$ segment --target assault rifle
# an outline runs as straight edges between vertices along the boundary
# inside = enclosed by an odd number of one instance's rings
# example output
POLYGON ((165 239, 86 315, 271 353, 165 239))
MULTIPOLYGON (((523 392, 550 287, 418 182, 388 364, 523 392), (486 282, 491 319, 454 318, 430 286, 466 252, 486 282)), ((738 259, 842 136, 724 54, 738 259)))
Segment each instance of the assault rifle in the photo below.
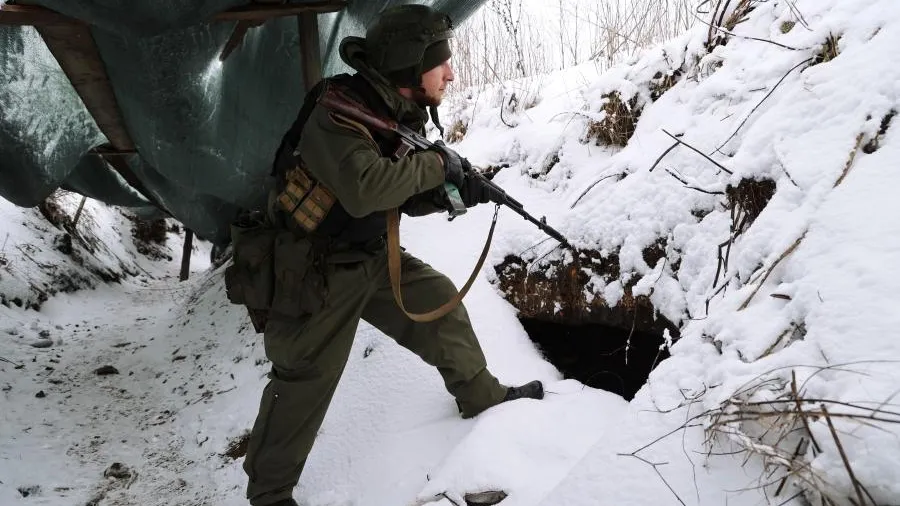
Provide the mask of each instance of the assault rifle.
MULTIPOLYGON (((393 120, 377 117, 366 107, 332 87, 328 87, 318 101, 330 110, 335 111, 348 118, 375 129, 396 134, 401 141, 393 156, 395 160, 403 157, 412 151, 422 151, 432 149, 434 144, 423 136, 409 128, 393 120)), ((475 169, 466 172, 466 177, 475 177, 486 190, 490 200, 499 205, 504 205, 535 225, 548 235, 572 250, 572 247, 562 234, 547 224, 545 217, 537 218, 525 211, 523 205, 508 195, 502 188, 475 169)), ((449 211, 451 219, 467 211, 457 189, 452 183, 446 182, 444 186, 451 205, 449 211)))

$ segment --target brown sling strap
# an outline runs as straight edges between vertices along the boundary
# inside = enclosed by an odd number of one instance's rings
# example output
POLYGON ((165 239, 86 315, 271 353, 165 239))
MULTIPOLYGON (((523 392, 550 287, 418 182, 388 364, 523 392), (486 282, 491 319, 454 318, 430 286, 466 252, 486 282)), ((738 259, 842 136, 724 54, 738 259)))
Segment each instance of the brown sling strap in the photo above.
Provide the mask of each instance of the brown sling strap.
POLYGON ((498 216, 499 206, 496 206, 489 233, 482 252, 474 269, 465 284, 453 298, 437 308, 425 313, 411 313, 407 311, 403 304, 400 286, 401 274, 401 260, 399 234, 399 218, 398 209, 394 208, 387 211, 387 248, 390 279, 395 300, 402 311, 413 321, 422 323, 434 321, 444 316, 457 307, 461 302, 480 272, 489 250, 498 216))

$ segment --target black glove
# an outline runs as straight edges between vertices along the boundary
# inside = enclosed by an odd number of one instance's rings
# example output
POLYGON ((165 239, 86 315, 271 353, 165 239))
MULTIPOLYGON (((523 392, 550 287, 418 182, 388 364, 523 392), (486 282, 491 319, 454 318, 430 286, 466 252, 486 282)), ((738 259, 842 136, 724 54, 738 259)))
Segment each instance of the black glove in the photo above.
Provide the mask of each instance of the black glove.
POLYGON ((470 163, 456 152, 447 147, 442 140, 438 140, 433 145, 433 149, 441 154, 443 160, 445 177, 445 181, 449 182, 461 189, 465 183, 465 173, 472 169, 470 163))
POLYGON ((485 180, 477 176, 470 172, 466 174, 465 180, 463 185, 459 187, 460 195, 466 207, 472 207, 478 204, 490 202, 491 193, 489 187, 485 184, 485 180))

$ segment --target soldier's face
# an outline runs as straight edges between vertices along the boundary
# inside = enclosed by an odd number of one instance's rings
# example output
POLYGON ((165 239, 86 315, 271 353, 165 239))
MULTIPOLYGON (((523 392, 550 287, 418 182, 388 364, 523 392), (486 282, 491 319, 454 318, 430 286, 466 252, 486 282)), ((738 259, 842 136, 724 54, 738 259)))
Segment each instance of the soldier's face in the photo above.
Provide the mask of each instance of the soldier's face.
POLYGON ((424 90, 423 96, 421 97, 422 105, 431 106, 437 106, 442 102, 448 83, 454 80, 454 75, 449 58, 447 61, 422 74, 422 87, 424 90))

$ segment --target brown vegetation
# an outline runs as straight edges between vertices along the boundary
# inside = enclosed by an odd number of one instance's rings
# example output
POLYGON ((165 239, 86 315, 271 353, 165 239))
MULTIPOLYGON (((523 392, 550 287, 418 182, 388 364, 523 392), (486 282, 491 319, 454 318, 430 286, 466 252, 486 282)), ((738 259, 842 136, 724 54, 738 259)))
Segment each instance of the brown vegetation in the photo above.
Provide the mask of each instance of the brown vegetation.
MULTIPOLYGON (((495 270, 499 279, 499 287, 506 299, 518 309, 520 318, 531 318, 546 321, 553 321, 572 325, 594 323, 626 329, 635 329, 639 331, 659 333, 666 329, 678 332, 672 324, 658 315, 647 296, 634 296, 631 291, 637 279, 625 284, 623 297, 614 307, 601 297, 584 293, 592 276, 599 276, 607 282, 620 279, 621 275, 618 255, 613 253, 604 257, 594 251, 581 251, 575 261, 567 264, 560 261, 554 261, 538 270, 532 265, 518 257, 508 256, 495 270)), ((659 242, 644 250, 644 260, 655 263, 665 256, 663 243, 659 242)))
POLYGON ((602 109, 605 115, 601 121, 589 120, 588 129, 581 141, 586 143, 593 140, 596 145, 617 146, 624 147, 635 132, 637 122, 642 111, 637 105, 639 100, 636 96, 625 102, 617 91, 603 96, 604 102, 602 109))
POLYGON ((826 39, 821 48, 814 58, 810 66, 829 62, 838 56, 840 52, 839 49, 840 36, 836 36, 831 33, 826 39))

